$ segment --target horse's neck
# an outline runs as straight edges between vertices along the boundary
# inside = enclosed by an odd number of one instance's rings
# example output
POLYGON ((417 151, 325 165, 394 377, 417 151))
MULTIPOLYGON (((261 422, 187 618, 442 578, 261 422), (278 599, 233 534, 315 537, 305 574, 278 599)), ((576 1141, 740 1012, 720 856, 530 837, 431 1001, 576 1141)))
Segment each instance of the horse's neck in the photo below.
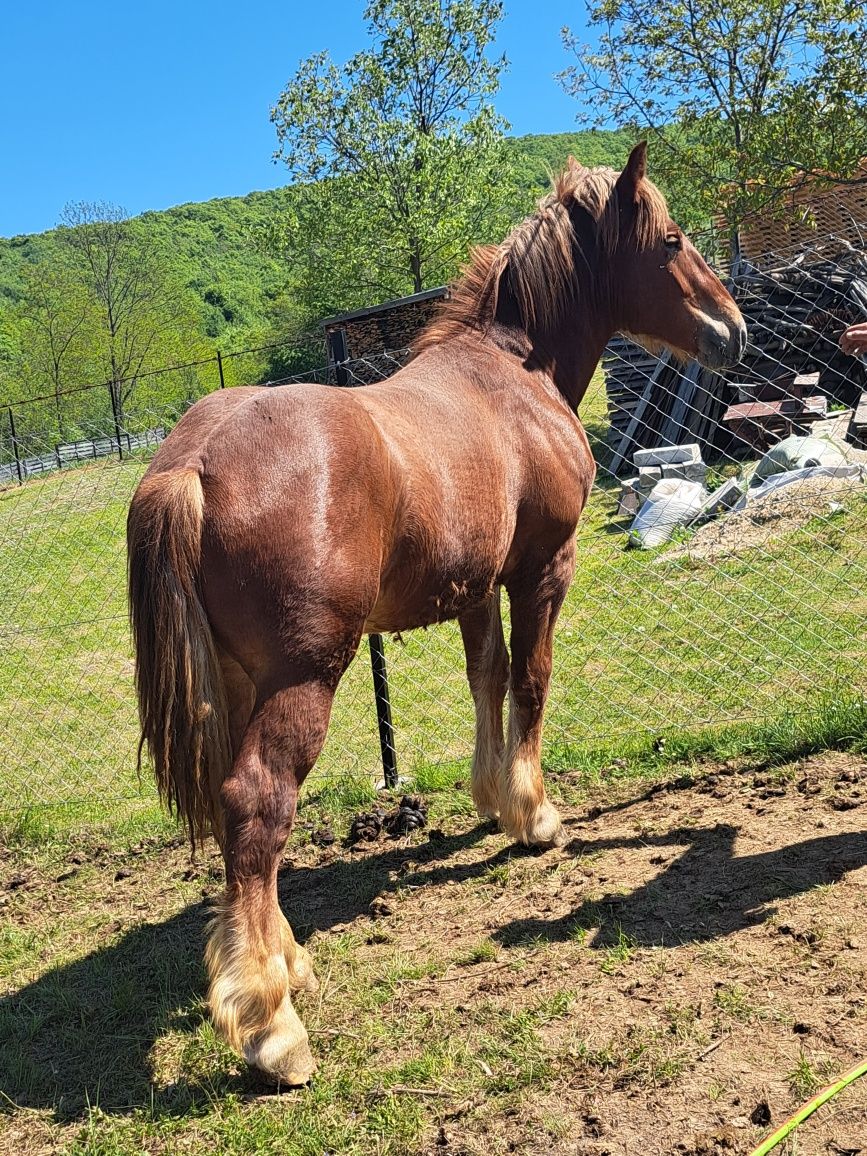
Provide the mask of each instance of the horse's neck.
POLYGON ((523 334, 525 348, 524 357, 527 368, 544 372, 553 382, 572 410, 576 412, 584 397, 597 367, 604 348, 611 335, 607 326, 580 326, 569 333, 563 332, 534 340, 523 334))
POLYGON ((583 333, 576 339, 560 341, 556 350, 551 375, 558 389, 566 399, 572 409, 577 411, 586 393, 599 362, 604 348, 612 334, 600 331, 593 333, 583 333))
POLYGON ((505 295, 498 311, 497 324, 490 335, 500 347, 520 356, 528 369, 544 372, 551 379, 570 407, 576 412, 586 393, 605 346, 616 328, 607 315, 608 310, 597 305, 579 306, 573 314, 551 331, 543 333, 527 333, 520 321, 520 315, 513 300, 505 295))

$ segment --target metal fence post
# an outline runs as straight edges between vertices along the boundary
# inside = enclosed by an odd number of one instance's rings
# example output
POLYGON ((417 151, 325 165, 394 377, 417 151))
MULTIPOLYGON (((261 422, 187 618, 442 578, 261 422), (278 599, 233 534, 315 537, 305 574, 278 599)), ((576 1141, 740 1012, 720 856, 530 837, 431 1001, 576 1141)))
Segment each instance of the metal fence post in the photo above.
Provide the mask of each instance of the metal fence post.
POLYGON ((18 449, 18 445, 12 407, 8 406, 8 415, 11 434, 12 446, 15 459, 16 469, 19 485, 23 485, 21 462, 18 449))
POLYGON ((390 702, 386 662, 382 634, 370 634, 369 642, 381 751, 385 785, 393 790, 398 784, 398 774, 390 702))
POLYGON ((113 415, 117 448, 119 460, 123 460, 123 454, 120 424, 115 382, 109 383, 109 389, 113 415))
POLYGON ((221 352, 217 349, 216 355, 219 377, 219 388, 224 390, 225 386, 224 372, 221 352))

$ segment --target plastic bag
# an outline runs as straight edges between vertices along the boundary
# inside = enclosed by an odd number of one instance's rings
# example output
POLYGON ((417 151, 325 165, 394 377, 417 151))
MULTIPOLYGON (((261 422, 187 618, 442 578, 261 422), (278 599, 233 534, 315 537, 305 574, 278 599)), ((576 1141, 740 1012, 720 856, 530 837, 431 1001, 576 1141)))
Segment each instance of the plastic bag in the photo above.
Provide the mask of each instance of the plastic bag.
POLYGON ((750 485, 755 488, 773 475, 822 466, 834 467, 847 465, 848 461, 844 449, 828 438, 803 436, 791 436, 781 441, 765 454, 754 471, 750 485))
POLYGON ((643 548, 651 548, 662 544, 669 540, 676 527, 687 525, 701 510, 708 497, 708 493, 700 483, 673 479, 659 481, 652 490, 628 531, 629 544, 643 548))
POLYGON ((865 470, 860 465, 844 463, 844 464, 815 466, 775 473, 758 486, 752 486, 734 508, 739 511, 752 504, 787 486, 818 477, 838 478, 844 482, 863 480, 865 470))

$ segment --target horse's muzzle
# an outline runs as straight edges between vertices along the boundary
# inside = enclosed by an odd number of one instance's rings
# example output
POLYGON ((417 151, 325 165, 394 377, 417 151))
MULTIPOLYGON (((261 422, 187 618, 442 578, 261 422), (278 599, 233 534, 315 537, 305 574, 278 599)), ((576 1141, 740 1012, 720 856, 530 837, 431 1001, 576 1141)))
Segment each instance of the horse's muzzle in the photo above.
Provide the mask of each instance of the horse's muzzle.
POLYGON ((708 368, 715 369, 731 368, 741 362, 747 343, 747 330, 743 319, 739 317, 737 321, 714 321, 706 324, 699 339, 699 361, 708 368))

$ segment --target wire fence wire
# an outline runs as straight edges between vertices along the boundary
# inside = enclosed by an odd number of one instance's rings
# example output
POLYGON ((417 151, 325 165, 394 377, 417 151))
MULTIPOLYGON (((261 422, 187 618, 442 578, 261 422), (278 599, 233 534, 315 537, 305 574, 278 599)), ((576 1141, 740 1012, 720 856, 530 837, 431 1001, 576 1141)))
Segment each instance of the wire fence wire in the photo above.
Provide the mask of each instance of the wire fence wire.
MULTIPOLYGON (((651 356, 620 337, 613 339, 580 410, 598 465, 598 477, 578 531, 578 568, 558 626, 545 737, 545 760, 566 767, 594 749, 645 736, 799 713, 830 697, 867 692, 864 616, 867 609, 867 367, 838 350, 843 327, 867 317, 867 257, 827 238, 757 268, 746 268, 733 286, 748 323, 749 345, 742 365, 725 375, 651 356), (627 549, 634 514, 658 481, 696 481, 706 488, 705 511, 656 549, 627 549), (747 487, 750 474, 767 449, 792 435, 828 438, 844 464, 824 476, 809 472, 762 499, 747 487), (637 450, 697 444, 702 460, 672 466, 634 465, 637 450)), ((150 783, 136 778, 137 729, 125 597, 124 529, 129 500, 156 446, 192 401, 222 384, 217 360, 158 372, 111 392, 105 385, 63 397, 59 423, 56 397, 8 409, 0 444, 0 698, 4 731, 0 786, 3 811, 45 804, 82 804, 99 814, 124 799, 153 797, 150 783)), ((473 716, 457 625, 448 623, 386 642, 398 769, 407 776, 426 765, 468 760, 473 746, 473 716)), ((380 747, 366 643, 339 685, 329 735, 313 778, 381 777, 380 747)), ((411 351, 399 350, 341 364, 341 380, 355 386, 385 378, 406 362, 411 351)), ((269 384, 335 383, 334 365, 269 384)))

